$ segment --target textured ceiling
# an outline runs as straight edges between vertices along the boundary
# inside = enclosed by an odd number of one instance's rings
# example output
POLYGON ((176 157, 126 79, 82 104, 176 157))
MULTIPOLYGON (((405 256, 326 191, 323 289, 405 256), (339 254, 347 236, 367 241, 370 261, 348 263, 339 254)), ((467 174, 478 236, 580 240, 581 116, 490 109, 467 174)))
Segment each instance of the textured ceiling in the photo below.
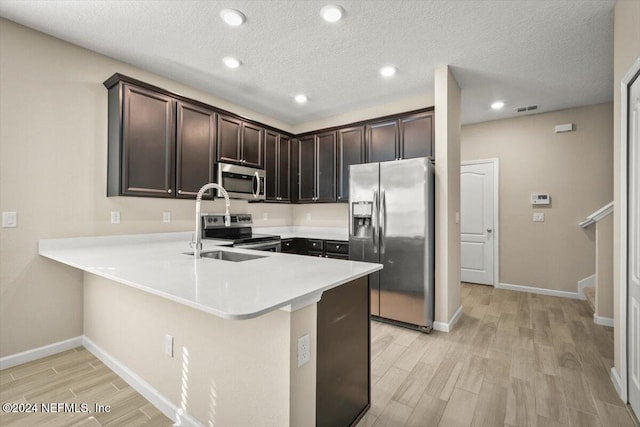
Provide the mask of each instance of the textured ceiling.
POLYGON ((0 16, 200 89, 293 125, 324 118, 433 91, 433 68, 439 64, 449 64, 460 84, 463 96, 463 124, 514 116, 515 107, 539 103, 541 112, 611 101, 613 88, 613 0, 410 1, 404 0, 374 1, 329 0, 281 1, 236 0, 220 1, 58 1, 0 0, 0 16), (324 23, 318 11, 329 3, 341 4, 346 12, 343 20, 335 24, 324 23), (219 14, 224 7, 241 10, 248 18, 244 26, 233 28, 223 23, 219 14), (398 67, 398 74, 389 80, 379 76, 378 69, 387 63, 398 67), (225 56, 236 56, 244 65, 236 70, 227 69, 220 60, 225 56), (307 93, 310 102, 301 106, 294 103, 292 97, 299 92, 307 93), (502 112, 493 112, 488 105, 498 98, 507 103, 502 112))

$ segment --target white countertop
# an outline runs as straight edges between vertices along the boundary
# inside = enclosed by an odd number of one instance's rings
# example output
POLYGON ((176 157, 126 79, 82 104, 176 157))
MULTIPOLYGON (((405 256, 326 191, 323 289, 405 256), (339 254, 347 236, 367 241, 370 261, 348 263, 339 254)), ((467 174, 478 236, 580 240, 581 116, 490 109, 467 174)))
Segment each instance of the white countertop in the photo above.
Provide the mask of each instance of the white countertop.
MULTIPOLYGON (((231 252, 248 253, 265 256, 263 258, 240 262, 234 262, 205 258, 197 260, 183 252, 191 251, 188 244, 192 233, 188 232, 39 240, 40 255, 71 266, 227 319, 247 319, 256 317, 276 309, 294 310, 320 300, 322 292, 381 269, 383 265, 377 264, 230 248, 223 248, 231 252)), ((204 251, 229 242, 221 240, 204 240, 204 251)))
POLYGON ((282 239, 291 238, 311 238, 327 240, 333 240, 348 241, 349 239, 348 228, 326 227, 315 227, 291 226, 289 227, 253 227, 253 230, 257 233, 279 235, 282 239))

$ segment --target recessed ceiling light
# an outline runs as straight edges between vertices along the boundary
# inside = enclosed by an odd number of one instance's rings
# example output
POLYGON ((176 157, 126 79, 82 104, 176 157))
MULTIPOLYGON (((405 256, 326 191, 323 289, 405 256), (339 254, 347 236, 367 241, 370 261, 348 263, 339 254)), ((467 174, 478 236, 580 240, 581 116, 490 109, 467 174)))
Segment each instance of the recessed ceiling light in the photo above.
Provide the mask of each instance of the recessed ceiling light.
POLYGON ((491 108, 494 110, 499 110, 503 108, 505 104, 504 103, 503 101, 496 101, 491 104, 491 108))
POLYGON ((222 60, 225 65, 229 68, 233 69, 238 68, 241 64, 241 62, 237 59, 233 57, 224 57, 222 60))
POLYGON ((245 21, 246 17, 243 13, 237 10, 231 9, 223 9, 220 14, 221 18, 230 26, 238 26, 242 25, 245 21))
POLYGON ((379 71, 382 76, 387 78, 390 77, 391 77, 396 74, 397 69, 393 66, 383 66, 379 71))
POLYGON ((344 13, 344 9, 340 6, 336 5, 327 5, 322 8, 320 12, 321 15, 324 20, 331 23, 339 21, 342 17, 344 13))
POLYGON ((308 98, 306 95, 302 94, 296 94, 294 98, 297 103, 302 104, 306 103, 308 99, 308 98))

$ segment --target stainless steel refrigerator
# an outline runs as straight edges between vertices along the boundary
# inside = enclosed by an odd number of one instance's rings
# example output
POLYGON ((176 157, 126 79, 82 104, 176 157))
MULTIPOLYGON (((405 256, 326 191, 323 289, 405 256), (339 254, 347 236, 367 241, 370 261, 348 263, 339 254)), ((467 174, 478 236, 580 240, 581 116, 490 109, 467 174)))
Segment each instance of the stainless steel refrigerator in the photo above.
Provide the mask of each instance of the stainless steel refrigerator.
POLYGON ((349 256, 351 260, 381 263, 384 268, 370 276, 371 315, 380 320, 389 321, 428 332, 432 329, 434 316, 434 243, 435 239, 434 228, 435 179, 433 162, 428 157, 350 166, 349 221, 349 256))

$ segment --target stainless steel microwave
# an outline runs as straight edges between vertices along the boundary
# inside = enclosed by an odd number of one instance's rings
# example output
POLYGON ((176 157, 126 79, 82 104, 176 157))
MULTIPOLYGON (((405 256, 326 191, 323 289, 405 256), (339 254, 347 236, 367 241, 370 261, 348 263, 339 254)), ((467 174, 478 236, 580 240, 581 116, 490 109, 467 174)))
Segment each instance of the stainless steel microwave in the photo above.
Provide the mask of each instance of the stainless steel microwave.
MULTIPOLYGON (((223 187, 227 192, 230 198, 237 199, 253 200, 257 201, 266 199, 265 194, 266 181, 265 170, 223 163, 218 163, 217 183, 223 187)), ((219 190, 216 196, 223 197, 219 190)))

